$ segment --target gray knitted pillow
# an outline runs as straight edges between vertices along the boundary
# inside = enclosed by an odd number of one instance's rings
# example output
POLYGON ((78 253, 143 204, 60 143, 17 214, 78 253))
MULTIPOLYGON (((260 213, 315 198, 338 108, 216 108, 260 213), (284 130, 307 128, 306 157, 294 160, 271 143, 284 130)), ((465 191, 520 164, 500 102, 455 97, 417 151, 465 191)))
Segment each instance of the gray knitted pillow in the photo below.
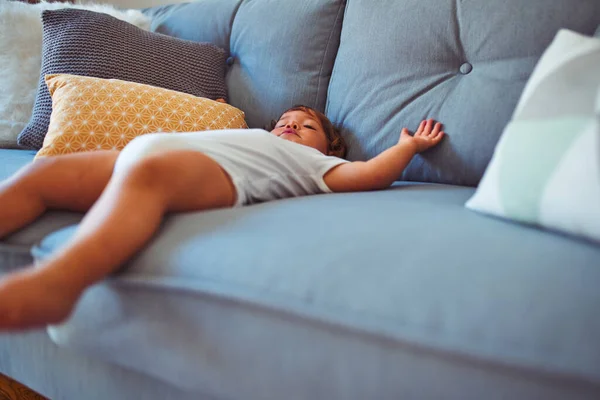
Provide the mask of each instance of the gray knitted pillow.
POLYGON ((47 10, 42 13, 43 35, 41 74, 32 117, 28 124, 18 136, 18 144, 27 148, 40 149, 47 131, 52 110, 52 100, 44 80, 45 74, 66 73, 108 79, 118 79, 151 85, 211 99, 226 98, 225 74, 226 62, 225 51, 211 44, 188 41, 156 33, 148 32, 106 14, 76 9, 47 10))

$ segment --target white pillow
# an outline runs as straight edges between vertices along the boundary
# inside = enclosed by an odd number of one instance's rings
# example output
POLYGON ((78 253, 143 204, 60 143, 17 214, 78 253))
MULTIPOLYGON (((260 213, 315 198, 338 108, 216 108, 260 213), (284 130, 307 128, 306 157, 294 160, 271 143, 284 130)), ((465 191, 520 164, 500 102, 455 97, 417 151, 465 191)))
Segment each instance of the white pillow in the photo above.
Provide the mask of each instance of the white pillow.
POLYGON ((140 11, 136 10, 119 10, 110 5, 58 3, 47 3, 29 4, 17 1, 0 0, 0 148, 17 148, 17 137, 30 119, 38 86, 41 64, 42 29, 41 12, 47 9, 76 8, 105 13, 135 25, 146 30, 150 29, 151 20, 140 11))
POLYGON ((580 236, 600 242, 600 39, 584 36, 568 30, 561 30, 540 60, 527 84, 511 121, 507 126, 497 146, 493 157, 475 194, 465 205, 471 209, 580 236))

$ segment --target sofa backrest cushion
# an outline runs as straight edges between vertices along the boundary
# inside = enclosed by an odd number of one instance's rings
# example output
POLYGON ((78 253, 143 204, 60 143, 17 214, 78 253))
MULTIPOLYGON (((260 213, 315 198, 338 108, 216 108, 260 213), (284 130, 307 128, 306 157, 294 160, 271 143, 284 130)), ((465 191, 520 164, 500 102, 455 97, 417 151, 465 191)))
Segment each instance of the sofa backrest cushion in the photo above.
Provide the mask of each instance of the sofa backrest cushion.
POLYGON ((478 183, 491 157, 495 146, 516 105, 523 88, 539 58, 561 27, 592 35, 600 22, 600 0, 505 0, 499 1, 477 0, 348 0, 339 49, 329 89, 327 116, 341 126, 350 146, 349 159, 354 160, 370 158, 397 142, 401 128, 405 126, 414 130, 422 119, 432 117, 444 123, 447 136, 438 147, 415 157, 401 177, 408 180, 470 185, 478 183))
POLYGON ((231 50, 234 61, 227 76, 230 103, 246 112, 247 120, 250 127, 263 127, 273 119, 278 118, 283 111, 299 103, 324 111, 328 87, 338 46, 345 4, 345 0, 312 0, 292 1, 270 0, 242 1, 233 24, 231 39, 231 50))
POLYGON ((232 22, 242 0, 202 0, 192 3, 172 4, 145 9, 144 13, 152 18, 151 29, 156 32, 196 42, 209 42, 223 49, 229 54, 229 46, 232 22))
POLYGON ((263 128, 287 109, 297 104, 304 104, 324 112, 328 87, 338 47, 345 4, 346 0, 306 0, 300 1, 278 0, 199 0, 195 2, 148 9, 146 13, 154 16, 153 29, 159 32, 194 41, 207 41, 215 44, 229 52, 227 82, 229 103, 245 112, 248 125, 252 128, 263 128))

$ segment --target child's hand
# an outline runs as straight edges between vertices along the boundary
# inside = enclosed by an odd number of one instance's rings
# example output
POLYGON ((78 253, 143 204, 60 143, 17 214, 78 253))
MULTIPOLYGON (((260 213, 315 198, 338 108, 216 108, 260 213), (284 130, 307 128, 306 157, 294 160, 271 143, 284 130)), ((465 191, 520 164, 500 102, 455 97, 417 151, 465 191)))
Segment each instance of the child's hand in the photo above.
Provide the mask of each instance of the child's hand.
POLYGON ((444 136, 444 132, 442 130, 442 124, 438 122, 437 123, 432 119, 421 121, 416 133, 412 136, 407 128, 403 128, 400 135, 399 144, 406 143, 412 143, 415 147, 417 153, 424 151, 438 144, 444 136))

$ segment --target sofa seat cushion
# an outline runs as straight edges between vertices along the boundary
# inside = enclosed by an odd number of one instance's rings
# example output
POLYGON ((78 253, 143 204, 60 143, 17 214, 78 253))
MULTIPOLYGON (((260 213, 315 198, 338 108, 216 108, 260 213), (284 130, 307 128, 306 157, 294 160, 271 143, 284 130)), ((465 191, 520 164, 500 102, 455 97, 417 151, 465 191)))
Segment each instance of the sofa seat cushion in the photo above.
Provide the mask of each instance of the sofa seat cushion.
POLYGON ((145 375, 94 359, 57 346, 49 337, 45 329, 25 333, 11 334, 0 333, 0 372, 11 377, 43 395, 43 397, 26 396, 20 393, 14 397, 0 388, 1 399, 38 400, 45 399, 60 400, 83 399, 87 400, 128 399, 163 400, 218 400, 208 396, 185 393, 165 383, 152 379, 145 375))
MULTIPOLYGON (((0 269, 4 270, 20 266, 31 263, 33 259, 30 254, 30 250, 33 245, 38 243, 47 235, 56 230, 72 224, 77 223, 81 220, 82 215, 77 213, 61 212, 48 212, 37 221, 10 236, 0 240, 0 269)), ((32 161, 37 152, 29 150, 7 149, 0 149, 0 182, 10 177, 21 168, 32 161)))
POLYGON ((370 158, 397 142, 401 127, 415 129, 423 118, 435 118, 444 123, 447 136, 439 146, 416 157, 402 175, 409 180, 476 186, 491 158, 495 146, 515 107, 523 89, 539 58, 561 27, 591 36, 600 23, 600 0, 578 0, 575 8, 572 0, 529 0, 525 8, 523 0, 490 1, 486 0, 401 0, 348 0, 338 54, 332 74, 327 107, 327 116, 342 127, 350 146, 351 160, 370 158))
MULTIPOLYGON (((49 330, 56 343, 126 366, 191 390, 203 390, 227 398, 244 398, 243 393, 261 393, 265 381, 273 398, 284 398, 291 387, 310 398, 396 398, 411 387, 412 364, 400 362, 402 351, 421 352, 443 358, 453 354, 455 363, 485 360, 478 368, 517 367, 517 371, 535 371, 535 375, 565 377, 581 382, 594 382, 600 391, 600 290, 600 247, 590 243, 488 217, 466 210, 462 204, 474 193, 472 188, 425 184, 399 184, 387 191, 313 196, 232 209, 174 215, 165 220, 161 233, 119 273, 87 291, 70 320, 49 330), (318 396, 304 391, 317 387, 332 396, 318 396)), ((70 239, 74 226, 49 235, 34 251, 35 258, 42 260, 70 239)))
POLYGON ((32 161, 37 151, 30 150, 8 149, 0 149, 0 182, 10 177, 21 168, 32 161))

